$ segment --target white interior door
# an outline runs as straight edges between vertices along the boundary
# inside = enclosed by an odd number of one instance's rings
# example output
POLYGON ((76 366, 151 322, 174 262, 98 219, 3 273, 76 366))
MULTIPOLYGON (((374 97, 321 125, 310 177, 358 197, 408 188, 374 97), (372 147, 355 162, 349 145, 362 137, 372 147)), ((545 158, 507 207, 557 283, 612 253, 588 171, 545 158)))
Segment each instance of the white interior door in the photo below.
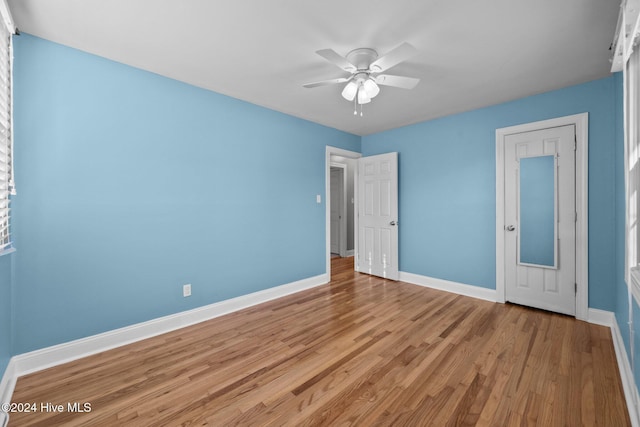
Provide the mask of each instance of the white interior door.
POLYGON ((398 281, 398 178, 397 153, 393 152, 374 156, 365 157, 358 159, 358 251, 357 255, 358 271, 398 281))
POLYGON ((342 232, 342 218, 343 186, 343 169, 334 167, 331 167, 330 172, 330 211, 331 253, 343 255, 341 250, 342 232))
POLYGON ((575 194, 575 125, 564 126, 509 135, 505 139, 505 276, 506 300, 516 303, 575 316, 576 217, 575 194))

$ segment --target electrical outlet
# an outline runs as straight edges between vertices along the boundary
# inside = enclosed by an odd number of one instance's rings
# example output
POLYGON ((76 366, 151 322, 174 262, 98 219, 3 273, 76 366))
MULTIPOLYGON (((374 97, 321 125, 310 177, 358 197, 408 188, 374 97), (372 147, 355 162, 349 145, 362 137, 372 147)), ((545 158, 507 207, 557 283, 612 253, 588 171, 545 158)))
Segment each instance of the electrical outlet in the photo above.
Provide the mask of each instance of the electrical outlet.
POLYGON ((183 297, 186 297, 191 296, 191 284, 187 284, 183 285, 183 297))

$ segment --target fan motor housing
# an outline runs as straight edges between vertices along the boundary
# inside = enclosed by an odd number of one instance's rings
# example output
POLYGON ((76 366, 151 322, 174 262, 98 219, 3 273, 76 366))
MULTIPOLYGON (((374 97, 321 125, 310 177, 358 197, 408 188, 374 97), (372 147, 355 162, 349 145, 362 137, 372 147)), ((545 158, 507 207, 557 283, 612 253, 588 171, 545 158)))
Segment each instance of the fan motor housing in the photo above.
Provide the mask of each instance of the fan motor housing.
POLYGON ((359 48, 353 50, 347 54, 346 59, 352 64, 356 66, 358 70, 368 70, 370 66, 378 57, 378 55, 376 51, 370 48, 359 48))

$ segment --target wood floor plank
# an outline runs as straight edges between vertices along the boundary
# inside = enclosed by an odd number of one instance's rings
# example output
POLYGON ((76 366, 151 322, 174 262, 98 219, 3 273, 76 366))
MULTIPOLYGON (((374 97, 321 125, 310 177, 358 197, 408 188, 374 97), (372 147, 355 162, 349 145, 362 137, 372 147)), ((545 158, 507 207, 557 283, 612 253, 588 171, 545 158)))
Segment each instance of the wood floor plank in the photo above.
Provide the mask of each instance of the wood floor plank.
POLYGON ((91 411, 83 413, 38 411, 11 414, 9 426, 112 426, 117 425, 150 426, 184 425, 201 426, 360 425, 364 426, 415 425, 455 426, 560 425, 630 426, 609 328, 581 322, 569 317, 510 304, 497 304, 400 282, 395 282, 353 272, 353 258, 333 259, 331 283, 172 332, 19 378, 12 401, 59 404, 91 402, 91 411))

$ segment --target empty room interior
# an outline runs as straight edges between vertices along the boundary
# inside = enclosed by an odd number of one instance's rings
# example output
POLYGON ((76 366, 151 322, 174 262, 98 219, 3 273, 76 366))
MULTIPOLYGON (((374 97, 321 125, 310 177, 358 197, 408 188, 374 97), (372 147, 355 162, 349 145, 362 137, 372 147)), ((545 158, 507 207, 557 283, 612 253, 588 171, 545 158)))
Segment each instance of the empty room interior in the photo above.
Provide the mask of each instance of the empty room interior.
POLYGON ((568 425, 639 426, 640 339, 634 325, 640 321, 640 196, 640 0, 442 1, 198 1, 0 0, 0 427, 38 425, 210 425, 425 425, 568 425))

